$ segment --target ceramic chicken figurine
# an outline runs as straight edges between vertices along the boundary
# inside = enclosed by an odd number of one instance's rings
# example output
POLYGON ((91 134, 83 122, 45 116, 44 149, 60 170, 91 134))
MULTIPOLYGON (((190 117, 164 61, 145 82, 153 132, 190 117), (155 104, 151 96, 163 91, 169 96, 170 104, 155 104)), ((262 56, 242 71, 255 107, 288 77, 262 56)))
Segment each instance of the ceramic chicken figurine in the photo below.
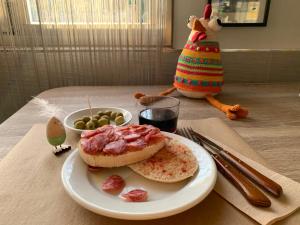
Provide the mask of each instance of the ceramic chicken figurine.
MULTIPOLYGON (((229 119, 235 119, 247 117, 248 111, 239 105, 232 106, 223 104, 214 98, 213 96, 221 92, 224 83, 223 78, 223 66, 221 60, 221 56, 219 44, 215 39, 216 33, 221 30, 221 21, 216 18, 211 18, 212 9, 211 0, 208 0, 204 10, 203 17, 199 18, 192 16, 189 18, 187 26, 191 29, 191 31, 186 44, 178 60, 176 72, 173 85, 174 87, 160 93, 160 95, 167 95, 176 90, 185 96, 191 98, 204 98, 215 107, 224 112, 229 119)), ((135 98, 142 100, 146 95, 142 93, 136 93, 135 98)))
POLYGON ((62 146, 66 139, 66 132, 64 127, 61 121, 57 118, 62 111, 62 110, 57 107, 57 106, 49 104, 49 102, 43 99, 38 98, 34 98, 33 103, 34 103, 41 107, 41 115, 49 118, 48 123, 47 121, 46 133, 47 139, 50 145, 54 146, 53 154, 58 155, 62 153, 71 149, 71 146, 62 146))

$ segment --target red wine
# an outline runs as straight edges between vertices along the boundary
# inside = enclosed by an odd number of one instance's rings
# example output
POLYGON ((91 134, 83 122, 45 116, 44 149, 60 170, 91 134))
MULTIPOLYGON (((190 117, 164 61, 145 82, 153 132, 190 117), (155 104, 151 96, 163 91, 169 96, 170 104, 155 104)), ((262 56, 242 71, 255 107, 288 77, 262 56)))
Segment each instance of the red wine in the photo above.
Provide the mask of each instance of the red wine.
POLYGON ((173 111, 169 109, 153 108, 155 109, 146 109, 140 112, 139 117, 139 125, 146 124, 152 125, 158 128, 162 131, 170 132, 174 133, 176 131, 178 115, 173 111))

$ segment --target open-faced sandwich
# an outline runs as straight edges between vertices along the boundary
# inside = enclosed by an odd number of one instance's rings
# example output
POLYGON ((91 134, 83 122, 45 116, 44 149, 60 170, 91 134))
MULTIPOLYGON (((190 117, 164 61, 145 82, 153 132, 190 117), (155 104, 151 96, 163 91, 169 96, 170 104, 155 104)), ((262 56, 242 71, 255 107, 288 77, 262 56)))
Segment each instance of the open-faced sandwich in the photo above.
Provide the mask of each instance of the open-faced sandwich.
POLYGON ((149 158, 152 156, 165 146, 166 142, 166 137, 161 133, 159 129, 149 125, 130 125, 122 127, 118 127, 110 125, 106 125, 93 131, 85 131, 81 134, 81 138, 79 142, 79 150, 81 158, 90 166, 95 167, 119 167, 135 163, 149 158))
POLYGON ((175 140, 170 140, 167 145, 157 153, 150 158, 140 162, 128 166, 132 169, 132 170, 148 179, 156 181, 165 183, 169 183, 178 182, 186 179, 194 175, 198 168, 198 162, 196 158, 188 147, 182 144, 175 140))

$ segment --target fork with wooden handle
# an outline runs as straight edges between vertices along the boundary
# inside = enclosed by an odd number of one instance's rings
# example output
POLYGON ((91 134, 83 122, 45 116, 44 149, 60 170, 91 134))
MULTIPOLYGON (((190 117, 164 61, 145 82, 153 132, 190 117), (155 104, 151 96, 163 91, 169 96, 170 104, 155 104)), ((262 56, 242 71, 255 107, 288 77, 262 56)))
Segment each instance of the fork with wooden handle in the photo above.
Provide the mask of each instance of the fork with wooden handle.
POLYGON ((279 198, 283 191, 281 186, 272 180, 262 174, 232 154, 202 135, 189 128, 188 130, 199 139, 211 147, 215 150, 226 160, 236 168, 253 182, 266 191, 270 193, 274 196, 279 198))
POLYGON ((243 175, 232 166, 228 163, 221 157, 217 154, 213 152, 202 144, 201 141, 196 138, 186 129, 178 129, 179 134, 201 145, 210 153, 214 160, 220 173, 232 183, 243 195, 252 205, 260 207, 269 207, 271 206, 271 202, 267 196, 266 196, 253 184, 243 175))

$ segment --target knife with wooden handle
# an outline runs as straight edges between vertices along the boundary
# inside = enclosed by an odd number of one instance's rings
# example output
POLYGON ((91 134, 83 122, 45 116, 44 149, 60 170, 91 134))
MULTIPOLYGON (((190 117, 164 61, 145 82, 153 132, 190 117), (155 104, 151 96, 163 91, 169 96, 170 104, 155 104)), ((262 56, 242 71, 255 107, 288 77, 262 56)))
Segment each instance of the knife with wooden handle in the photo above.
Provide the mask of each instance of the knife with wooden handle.
POLYGON ((216 163, 218 170, 235 186, 252 205, 260 207, 269 207, 271 206, 271 202, 267 196, 265 195, 256 187, 244 176, 240 173, 232 166, 226 162, 223 158, 216 154, 210 152, 216 163))
POLYGON ((219 152, 220 155, 229 162, 252 181, 263 189, 267 191, 276 197, 280 197, 280 196, 283 191, 281 186, 262 174, 235 156, 229 152, 225 150, 223 150, 219 152))
POLYGON ((269 207, 271 206, 271 202, 267 196, 263 193, 250 181, 242 174, 230 164, 226 161, 218 154, 214 153, 211 149, 203 145, 203 141, 198 138, 195 135, 194 137, 190 131, 190 130, 183 128, 184 129, 179 129, 177 130, 179 134, 194 141, 204 147, 213 158, 216 164, 218 169, 223 175, 228 180, 239 190, 248 201, 250 203, 255 206, 262 207, 269 207))
POLYGON ((259 172, 249 165, 241 160, 240 159, 224 149, 205 137, 198 133, 192 130, 194 135, 199 139, 209 146, 213 148, 215 150, 225 159, 229 162, 252 181, 266 191, 272 194, 273 196, 278 197, 282 194, 283 190, 281 186, 277 183, 267 177, 259 172))

